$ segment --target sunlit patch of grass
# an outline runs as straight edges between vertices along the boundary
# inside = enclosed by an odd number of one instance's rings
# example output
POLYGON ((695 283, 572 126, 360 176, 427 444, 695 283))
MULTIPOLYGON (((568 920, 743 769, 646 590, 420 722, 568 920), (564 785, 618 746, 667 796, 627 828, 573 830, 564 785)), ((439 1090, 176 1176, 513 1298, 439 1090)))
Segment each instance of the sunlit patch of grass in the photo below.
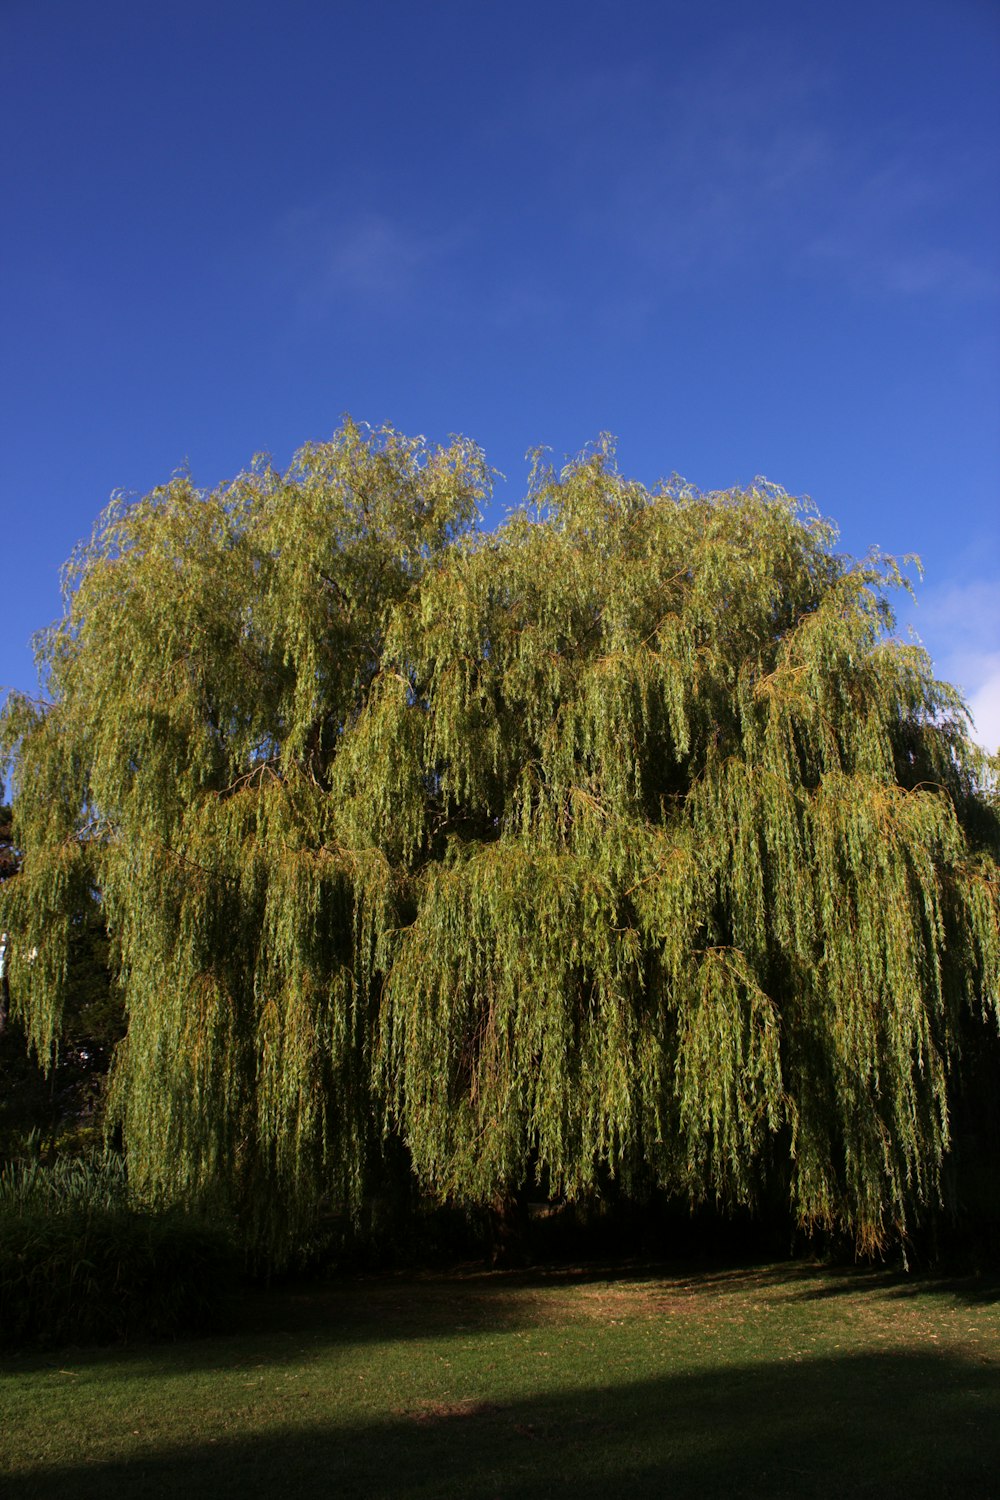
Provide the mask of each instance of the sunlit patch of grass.
POLYGON ((227 1338, 9 1360, 2 1366, 0 1456, 8 1498, 104 1495, 118 1483, 130 1494, 232 1496, 291 1490, 298 1494, 403 1497, 681 1495, 987 1495, 995 1492, 1000 1458, 1000 1284, 978 1281, 936 1283, 788 1265, 676 1276, 652 1268, 559 1270, 548 1273, 384 1276, 285 1289, 247 1298, 241 1331, 227 1338))

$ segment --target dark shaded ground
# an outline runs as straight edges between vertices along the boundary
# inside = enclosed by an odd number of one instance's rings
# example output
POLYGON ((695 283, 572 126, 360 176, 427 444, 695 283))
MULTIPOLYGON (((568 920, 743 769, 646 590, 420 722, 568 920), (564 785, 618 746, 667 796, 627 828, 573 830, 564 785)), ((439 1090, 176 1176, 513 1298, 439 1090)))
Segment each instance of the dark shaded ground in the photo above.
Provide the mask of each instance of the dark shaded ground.
POLYGON ((998 1280, 927 1281, 865 1271, 835 1273, 803 1264, 692 1271, 635 1265, 562 1268, 538 1272, 379 1276, 286 1288, 246 1300, 240 1336, 116 1351, 73 1351, 4 1361, 2 1382, 53 1374, 85 1376, 98 1395, 81 1413, 106 1415, 99 1395, 104 1377, 155 1383, 157 1401, 190 1404, 191 1439, 180 1428, 168 1447, 136 1435, 135 1452, 112 1458, 81 1441, 76 1463, 10 1466, 0 1488, 4 1500, 105 1500, 109 1497, 345 1497, 426 1500, 652 1497, 992 1497, 1000 1498, 1000 1340, 997 1331, 998 1280), (206 1432, 188 1382, 284 1368, 295 1359, 319 1404, 287 1400, 256 1430, 206 1432), (355 1380, 362 1349, 372 1347, 368 1370, 376 1376, 386 1347, 403 1347, 396 1359, 415 1369, 460 1336, 471 1349, 477 1396, 431 1397, 418 1377, 395 1404, 380 1394, 366 1411, 339 1402, 335 1379, 355 1380), (484 1372, 514 1343, 530 1359, 543 1330, 547 1349, 574 1349, 581 1329, 586 1329, 585 1381, 577 1388, 546 1367, 547 1388, 505 1399, 484 1372), (631 1378, 618 1359, 633 1328, 647 1368, 631 1378), (703 1368, 683 1368, 684 1339, 708 1339, 703 1368), (842 1351, 796 1339, 798 1329, 842 1337, 842 1351), (647 1370, 662 1345, 663 1373, 647 1370))
POLYGON ((967 1364, 954 1358, 895 1354, 819 1359, 804 1365, 766 1365, 617 1386, 496 1406, 426 1407, 369 1425, 294 1430, 254 1439, 201 1443, 125 1462, 56 1468, 5 1482, 7 1500, 96 1500, 116 1493, 131 1497, 269 1494, 352 1496, 502 1496, 514 1500, 542 1500, 546 1495, 607 1496, 1000 1496, 1000 1366, 967 1364))

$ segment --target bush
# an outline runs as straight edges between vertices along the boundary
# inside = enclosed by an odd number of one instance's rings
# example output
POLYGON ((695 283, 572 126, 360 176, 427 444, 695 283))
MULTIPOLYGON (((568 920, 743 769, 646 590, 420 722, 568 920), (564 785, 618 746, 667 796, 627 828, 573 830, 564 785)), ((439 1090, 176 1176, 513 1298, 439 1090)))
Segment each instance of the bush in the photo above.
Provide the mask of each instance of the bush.
POLYGON ((26 1156, 0 1167, 0 1215, 47 1214, 72 1210, 95 1211, 125 1210, 131 1206, 125 1158, 113 1151, 93 1152, 86 1156, 57 1156, 51 1162, 42 1161, 40 1134, 35 1130, 28 1138, 26 1156))
POLYGON ((177 1210, 156 1212, 129 1204, 123 1163, 109 1156, 91 1161, 59 1161, 48 1167, 35 1163, 11 1166, 0 1173, 0 1349, 75 1343, 104 1343, 143 1337, 161 1337, 218 1326, 236 1265, 232 1244, 225 1232, 177 1210))

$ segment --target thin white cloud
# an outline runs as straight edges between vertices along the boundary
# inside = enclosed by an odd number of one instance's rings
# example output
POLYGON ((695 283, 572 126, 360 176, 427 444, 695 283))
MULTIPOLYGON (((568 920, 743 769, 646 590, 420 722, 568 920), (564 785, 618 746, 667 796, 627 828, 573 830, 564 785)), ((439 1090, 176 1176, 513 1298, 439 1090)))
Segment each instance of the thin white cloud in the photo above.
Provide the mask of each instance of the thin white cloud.
POLYGON ((699 70, 665 78, 651 63, 574 75, 523 112, 519 127, 532 132, 551 185, 588 237, 611 237, 636 266, 636 277, 665 293, 674 282, 718 277, 740 267, 821 280, 835 279, 874 294, 992 299, 1000 294, 1000 274, 983 219, 994 193, 990 153, 931 118, 919 135, 889 117, 875 130, 845 117, 838 68, 787 44, 741 34, 724 39, 699 70))
POLYGON ((405 233, 400 226, 384 216, 370 215, 345 226, 337 233, 330 235, 322 250, 322 271, 332 291, 379 296, 395 296, 410 291, 418 274, 434 257, 438 247, 428 240, 405 233))
POLYGON ((299 207, 285 215, 278 228, 278 244, 288 272, 302 300, 324 312, 345 299, 393 307, 417 297, 469 240, 469 230, 462 225, 432 232, 382 212, 370 211, 341 214, 323 202, 299 207))
POLYGON ((1000 751, 1000 651, 991 657, 981 658, 980 668, 988 673, 982 683, 970 696, 969 702, 975 724, 977 740, 992 752, 1000 751))
POLYGON ((1000 579, 975 577, 962 582, 948 582, 921 591, 915 621, 919 634, 931 654, 937 674, 958 686, 965 695, 973 717, 975 739, 991 752, 1000 749, 1000 579))
POLYGON ((778 61, 767 77, 747 78, 739 56, 722 57, 707 77, 674 82, 651 99, 650 117, 642 152, 615 173, 618 205, 613 221, 654 272, 700 274, 718 267, 784 256, 802 241, 803 227, 812 218, 812 204, 822 185, 829 184, 837 149, 827 129, 810 113, 805 76, 778 61))
POLYGON ((966 217, 962 210, 982 194, 988 202, 991 189, 989 164, 942 133, 927 132, 919 138, 896 140, 892 134, 841 161, 836 213, 805 247, 809 262, 816 268, 837 273, 856 284, 908 297, 926 294, 956 296, 964 299, 995 298, 1000 292, 1000 275, 995 257, 988 260, 970 250, 954 229, 966 217))

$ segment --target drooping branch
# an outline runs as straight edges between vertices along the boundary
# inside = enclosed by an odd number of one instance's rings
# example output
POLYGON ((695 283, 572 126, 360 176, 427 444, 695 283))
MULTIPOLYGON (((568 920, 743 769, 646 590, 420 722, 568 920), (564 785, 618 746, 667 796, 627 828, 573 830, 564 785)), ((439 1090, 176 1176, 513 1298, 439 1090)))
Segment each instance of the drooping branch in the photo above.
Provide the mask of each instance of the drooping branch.
POLYGON ((108 512, 73 565, 65 615, 41 646, 51 703, 10 700, 0 730, 15 782, 20 875, 0 888, 0 924, 11 933, 11 996, 41 1049, 58 1036, 75 911, 98 892, 130 1024, 116 1064, 111 1108, 123 1127, 134 1179, 167 1198, 222 1188, 273 1252, 324 1203, 358 1204, 387 1160, 409 1160, 424 1187, 448 1198, 493 1202, 536 1174, 554 1193, 593 1193, 609 1173, 636 1195, 656 1184, 687 1197, 750 1205, 778 1182, 802 1224, 846 1227, 866 1247, 882 1244, 935 1203, 950 1139, 950 1102, 971 1015, 1000 1023, 1000 819, 956 691, 936 681, 925 655, 892 639, 889 594, 902 578, 892 559, 842 559, 832 530, 771 485, 708 497, 679 483, 653 494, 619 476, 606 442, 558 475, 536 468, 527 507, 488 537, 471 528, 490 476, 478 451, 460 440, 443 450, 348 423, 332 442, 305 448, 286 476, 260 469, 207 496, 182 481, 108 512), (114 827, 114 837, 80 842, 89 818, 114 827))

